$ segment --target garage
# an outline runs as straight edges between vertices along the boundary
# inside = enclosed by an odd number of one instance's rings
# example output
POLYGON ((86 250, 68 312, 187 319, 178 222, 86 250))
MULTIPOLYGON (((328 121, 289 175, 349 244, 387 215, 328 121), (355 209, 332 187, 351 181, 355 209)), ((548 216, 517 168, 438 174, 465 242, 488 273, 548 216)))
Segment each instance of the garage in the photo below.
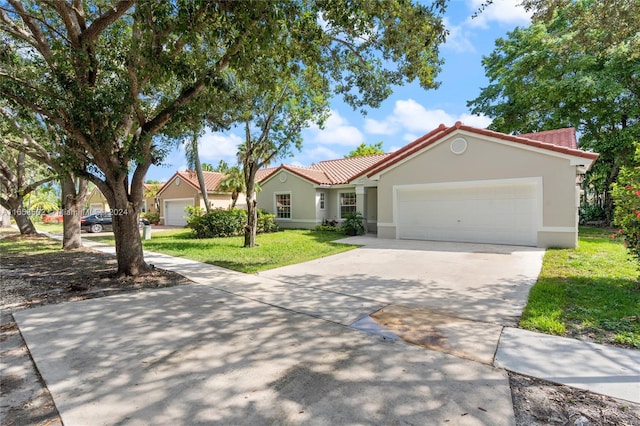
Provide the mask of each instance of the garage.
POLYGON ((164 203, 164 207, 165 217, 164 221, 165 225, 176 226, 186 226, 187 222, 185 218, 186 214, 186 210, 185 209, 189 206, 193 206, 193 199, 184 199, 182 200, 166 200, 164 203))
POLYGON ((538 201, 539 185, 537 180, 509 179, 505 180, 482 182, 468 182, 402 186, 396 187, 398 238, 405 239, 503 244, 533 246, 537 246, 537 233, 541 219, 541 209, 538 201))

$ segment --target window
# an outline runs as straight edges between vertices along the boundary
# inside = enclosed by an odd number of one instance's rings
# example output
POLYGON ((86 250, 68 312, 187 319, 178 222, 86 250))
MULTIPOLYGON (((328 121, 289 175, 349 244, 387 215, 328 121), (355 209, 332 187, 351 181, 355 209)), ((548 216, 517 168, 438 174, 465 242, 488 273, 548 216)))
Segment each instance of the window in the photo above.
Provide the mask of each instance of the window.
POLYGON ((276 194, 276 218, 285 219, 291 219, 291 194, 276 194))
POLYGON ((325 194, 326 193, 322 192, 320 193, 319 194, 319 209, 324 210, 325 208, 325 194))
POLYGON ((347 214, 356 212, 356 193, 340 193, 340 218, 344 218, 347 214))

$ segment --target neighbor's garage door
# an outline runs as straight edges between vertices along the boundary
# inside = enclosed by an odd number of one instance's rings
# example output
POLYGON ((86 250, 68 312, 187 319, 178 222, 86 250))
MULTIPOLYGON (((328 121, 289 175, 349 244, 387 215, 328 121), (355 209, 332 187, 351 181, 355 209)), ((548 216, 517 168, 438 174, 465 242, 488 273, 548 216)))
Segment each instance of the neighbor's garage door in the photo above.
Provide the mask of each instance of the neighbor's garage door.
POLYGON ((186 226, 186 220, 185 218, 186 214, 185 207, 193 205, 193 201, 185 200, 179 200, 175 201, 165 201, 165 225, 180 226, 186 226))
POLYGON ((537 228, 539 213, 537 207, 537 186, 535 182, 492 181, 491 184, 472 184, 432 185, 404 188, 400 187, 397 194, 398 232, 399 239, 409 239, 525 245, 535 246, 537 241, 537 228))

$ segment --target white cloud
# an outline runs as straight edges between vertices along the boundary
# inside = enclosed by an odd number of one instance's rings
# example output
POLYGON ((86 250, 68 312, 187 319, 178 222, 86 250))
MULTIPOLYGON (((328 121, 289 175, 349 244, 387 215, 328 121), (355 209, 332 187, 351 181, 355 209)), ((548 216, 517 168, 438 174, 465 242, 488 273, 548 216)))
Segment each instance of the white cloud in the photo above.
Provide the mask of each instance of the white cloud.
POLYGON ((466 114, 462 114, 459 119, 463 124, 479 128, 487 128, 491 124, 492 120, 488 117, 481 115, 466 114))
MULTIPOLYGON (((524 7, 520 5, 521 0, 495 0, 489 5, 473 19, 469 19, 466 24, 481 28, 488 28, 493 23, 503 24, 511 26, 524 25, 530 24, 531 18, 531 12, 527 12, 524 7)), ((482 5, 487 0, 468 0, 469 8, 475 12, 479 10, 482 5)))
POLYGON ((412 99, 396 101, 392 114, 382 120, 377 120, 369 119, 364 127, 368 134, 383 134, 387 135, 402 132, 404 133, 402 139, 408 142, 415 140, 418 136, 416 134, 422 135, 436 128, 441 124, 450 126, 459 121, 466 125, 483 128, 487 127, 491 122, 490 118, 483 116, 477 116, 466 113, 456 116, 449 113, 441 109, 437 109, 429 110, 419 103, 412 99))
POLYGON ((349 125, 348 121, 335 110, 331 110, 331 114, 326 121, 323 129, 321 129, 315 125, 310 128, 314 141, 323 144, 332 144, 346 146, 358 146, 364 139, 363 134, 356 127, 349 125))
POLYGON ((200 140, 199 152, 202 160, 209 161, 215 161, 217 166, 217 161, 223 159, 228 162, 230 158, 234 163, 237 155, 237 148, 243 141, 240 137, 234 134, 216 133, 206 132, 200 140))
POLYGON ((459 53, 474 53, 476 50, 471 40, 472 36, 471 32, 463 25, 455 25, 451 23, 449 19, 445 17, 443 20, 445 26, 449 32, 443 47, 451 49, 459 53))

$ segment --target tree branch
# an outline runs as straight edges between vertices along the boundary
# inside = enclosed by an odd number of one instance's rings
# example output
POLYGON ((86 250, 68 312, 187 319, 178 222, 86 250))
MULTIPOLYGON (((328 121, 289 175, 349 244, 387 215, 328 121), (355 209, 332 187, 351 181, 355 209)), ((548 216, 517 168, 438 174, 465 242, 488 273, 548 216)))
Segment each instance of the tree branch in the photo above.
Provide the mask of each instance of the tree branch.
POLYGON ((38 26, 34 21, 32 17, 18 0, 8 0, 8 1, 19 15, 25 24, 29 29, 35 42, 35 46, 42 55, 52 69, 54 66, 53 56, 50 47, 45 38, 44 35, 38 26))
POLYGON ((135 4, 135 0, 120 0, 115 6, 111 8, 101 16, 94 20, 86 31, 81 34, 81 38, 83 42, 91 42, 95 40, 104 29, 114 22, 126 12, 130 8, 135 4))

